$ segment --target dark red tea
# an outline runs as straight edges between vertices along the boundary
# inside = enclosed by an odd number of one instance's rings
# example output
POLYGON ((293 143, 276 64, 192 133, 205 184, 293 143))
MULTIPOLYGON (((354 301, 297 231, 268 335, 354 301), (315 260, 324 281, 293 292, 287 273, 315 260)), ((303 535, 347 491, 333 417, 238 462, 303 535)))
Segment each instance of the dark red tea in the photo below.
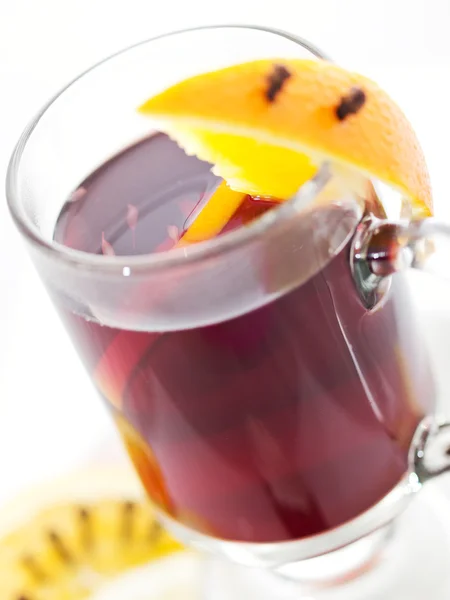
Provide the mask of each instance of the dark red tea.
MULTIPOLYGON (((256 542, 293 540, 320 533, 351 519, 376 503, 398 483, 407 470, 408 445, 419 420, 432 408, 433 394, 424 350, 414 327, 403 276, 395 276, 386 303, 371 313, 362 306, 350 272, 347 246, 309 281, 263 308, 249 312, 242 307, 242 316, 208 326, 164 333, 120 330, 86 320, 59 307, 66 325, 101 393, 107 398, 136 467, 151 497, 162 509, 183 524, 219 538, 256 542)), ((130 255, 168 250, 176 243, 202 203, 218 184, 208 165, 186 155, 164 135, 157 135, 121 153, 87 178, 61 212, 54 238, 69 246, 94 253, 130 255)), ((273 208, 272 204, 248 198, 226 226, 232 229, 273 208)))

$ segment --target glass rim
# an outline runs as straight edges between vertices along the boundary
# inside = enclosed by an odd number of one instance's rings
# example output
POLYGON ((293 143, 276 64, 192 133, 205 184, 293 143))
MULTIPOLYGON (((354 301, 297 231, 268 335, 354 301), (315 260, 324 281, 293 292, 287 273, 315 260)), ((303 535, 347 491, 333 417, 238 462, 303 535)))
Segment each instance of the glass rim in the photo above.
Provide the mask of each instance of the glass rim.
MULTIPOLYGON (((186 265, 213 257, 224 252, 233 250, 254 240, 270 229, 283 218, 285 212, 292 216, 291 210, 283 211, 282 208, 294 202, 297 195, 274 210, 264 214, 246 227, 242 227, 214 238, 185 247, 177 248, 165 252, 136 255, 109 256, 93 254, 71 248, 53 240, 46 239, 32 223, 21 204, 18 179, 22 155, 33 132, 41 120, 58 100, 80 80, 103 65, 132 50, 158 40, 184 34, 216 29, 237 29, 262 32, 279 36, 291 41, 307 50, 318 59, 331 60, 328 56, 307 40, 285 30, 260 25, 238 24, 212 24, 180 29, 160 34, 126 47, 104 58, 82 72, 57 92, 38 112, 24 129, 12 153, 7 170, 5 191, 8 206, 13 219, 21 234, 36 248, 47 256, 60 259, 68 265, 94 271, 113 272, 122 271, 125 266, 131 269, 130 275, 137 271, 159 270, 186 265)), ((321 186, 328 178, 327 166, 322 164, 314 178, 306 183, 321 186)))

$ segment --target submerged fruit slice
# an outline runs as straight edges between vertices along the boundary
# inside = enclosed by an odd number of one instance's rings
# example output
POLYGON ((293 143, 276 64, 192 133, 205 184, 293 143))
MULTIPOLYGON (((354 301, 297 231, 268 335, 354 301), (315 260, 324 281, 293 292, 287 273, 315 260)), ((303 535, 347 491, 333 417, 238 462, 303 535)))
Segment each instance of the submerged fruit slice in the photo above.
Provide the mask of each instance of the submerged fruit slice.
POLYGON ((45 489, 41 494, 33 490, 0 512, 0 597, 4 600, 80 600, 88 597, 115 577, 131 568, 159 559, 181 549, 180 545, 171 538, 155 520, 154 511, 144 499, 137 483, 131 472, 123 473, 118 469, 113 471, 78 475, 54 488, 45 489))
POLYGON ((114 419, 130 459, 147 493, 155 504, 170 513, 171 509, 171 504, 170 495, 157 461, 149 445, 120 413, 114 413, 114 419))
POLYGON ((240 192, 236 192, 229 188, 225 182, 221 182, 218 187, 184 234, 174 247, 181 247, 207 240, 220 234, 224 226, 231 218, 245 199, 246 195, 240 192))
POLYGON ((425 160, 414 130, 400 108, 378 85, 366 78, 324 61, 292 59, 274 60, 266 59, 237 65, 196 76, 181 82, 145 102, 140 108, 140 112, 156 120, 159 128, 178 142, 186 151, 214 164, 214 171, 225 179, 232 189, 254 195, 288 198, 315 173, 319 165, 326 161, 380 180, 398 190, 411 204, 413 213, 416 217, 430 214, 432 210, 431 188, 425 160))

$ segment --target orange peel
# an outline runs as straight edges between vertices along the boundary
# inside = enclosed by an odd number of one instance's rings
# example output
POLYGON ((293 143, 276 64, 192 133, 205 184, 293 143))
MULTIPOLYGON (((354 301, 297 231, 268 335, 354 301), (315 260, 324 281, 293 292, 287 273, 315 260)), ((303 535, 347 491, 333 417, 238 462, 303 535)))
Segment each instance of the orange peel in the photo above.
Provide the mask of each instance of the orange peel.
MULTIPOLYGON (((139 108, 140 112, 156 121, 158 128, 171 136, 188 153, 214 164, 214 172, 224 178, 233 190, 246 194, 275 197, 282 199, 289 198, 313 175, 324 161, 366 177, 377 179, 397 190, 410 204, 413 217, 420 218, 432 214, 432 194, 426 162, 415 132, 403 112, 382 88, 369 79, 325 61, 296 59, 265 59, 236 65, 192 77, 177 84, 149 99, 139 108)), ((214 220, 211 206, 208 219, 215 224, 208 233, 207 220, 202 231, 203 240, 216 235, 219 228, 219 208, 221 195, 212 200, 218 213, 214 220)), ((228 212, 223 210, 223 219, 228 212)))

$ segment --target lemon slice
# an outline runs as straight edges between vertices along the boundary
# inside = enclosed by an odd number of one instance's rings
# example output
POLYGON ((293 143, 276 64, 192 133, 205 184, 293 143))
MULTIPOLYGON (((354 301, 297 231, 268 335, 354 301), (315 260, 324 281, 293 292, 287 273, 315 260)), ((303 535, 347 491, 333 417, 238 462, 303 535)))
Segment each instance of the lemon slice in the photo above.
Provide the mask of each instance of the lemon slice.
POLYGON ((112 469, 77 473, 54 484, 30 490, 0 510, 0 597, 4 600, 80 600, 99 593, 115 579, 147 566, 179 554, 181 548, 155 520, 154 510, 144 498, 142 489, 131 471, 112 469))
POLYGON ((169 134, 187 153, 214 164, 214 172, 224 178, 233 190, 254 195, 288 198, 317 171, 320 164, 327 161, 388 184, 409 201, 414 217, 426 216, 432 213, 431 187, 425 160, 414 130, 400 108, 377 84, 362 76, 325 61, 286 59, 266 59, 232 66, 217 71, 201 74, 181 82, 146 101, 138 110, 156 121, 159 129, 169 134))

